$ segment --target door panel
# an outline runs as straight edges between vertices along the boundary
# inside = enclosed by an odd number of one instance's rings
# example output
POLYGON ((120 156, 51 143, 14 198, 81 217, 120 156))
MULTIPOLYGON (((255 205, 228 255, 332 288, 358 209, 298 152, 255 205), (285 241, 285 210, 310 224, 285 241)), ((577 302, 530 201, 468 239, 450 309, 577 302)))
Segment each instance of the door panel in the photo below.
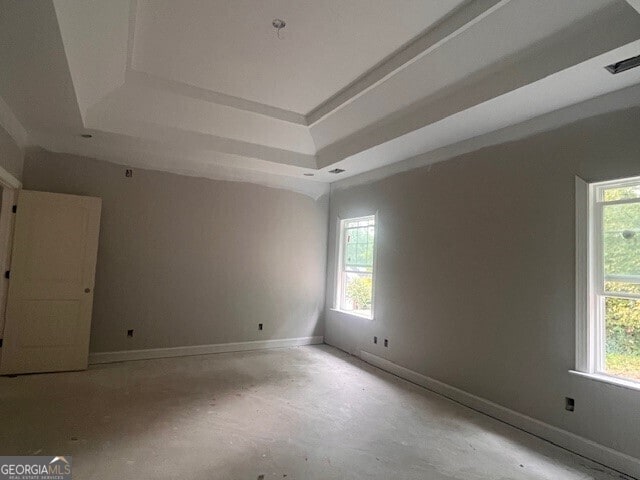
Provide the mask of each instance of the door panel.
POLYGON ((46 300, 34 301, 22 301, 21 309, 24 313, 24 318, 28 319, 19 332, 19 347, 60 346, 73 346, 73 336, 68 332, 77 332, 80 314, 79 301, 56 301, 46 300))
POLYGON ((26 274, 30 281, 35 281, 48 283, 54 281, 65 283, 71 282, 75 284, 82 282, 82 267, 83 255, 76 252, 82 252, 84 245, 84 236, 77 235, 84 230, 87 220, 87 211, 83 209, 71 208, 59 205, 49 205, 34 212, 29 225, 32 242, 29 256, 26 260, 26 274), (61 206, 64 210, 59 210, 61 206))
POLYGON ((90 327, 101 202, 98 198, 21 190, 18 197, 6 320, 0 367, 0 374, 86 369, 87 365, 90 327))

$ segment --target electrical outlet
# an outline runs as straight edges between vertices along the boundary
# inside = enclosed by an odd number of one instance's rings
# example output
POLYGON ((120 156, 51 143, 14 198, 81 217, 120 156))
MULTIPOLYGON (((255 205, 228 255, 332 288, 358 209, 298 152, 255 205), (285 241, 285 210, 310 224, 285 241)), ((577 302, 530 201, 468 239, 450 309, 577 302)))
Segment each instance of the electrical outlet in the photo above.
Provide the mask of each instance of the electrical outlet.
POLYGON ((568 411, 573 412, 575 408, 575 401, 574 399, 569 397, 565 397, 565 409, 568 411))
POLYGON ((128 331, 127 329, 127 337, 133 337, 134 335, 134 331, 133 329, 129 329, 128 331))
POLYGON ((388 339, 384 339, 384 347, 388 347, 388 339))
POLYGON ((373 338, 373 343, 376 344, 378 343, 378 338, 379 337, 375 336, 373 338))
POLYGON ((264 324, 260 323, 258 325, 258 330, 263 330, 263 325, 264 324))

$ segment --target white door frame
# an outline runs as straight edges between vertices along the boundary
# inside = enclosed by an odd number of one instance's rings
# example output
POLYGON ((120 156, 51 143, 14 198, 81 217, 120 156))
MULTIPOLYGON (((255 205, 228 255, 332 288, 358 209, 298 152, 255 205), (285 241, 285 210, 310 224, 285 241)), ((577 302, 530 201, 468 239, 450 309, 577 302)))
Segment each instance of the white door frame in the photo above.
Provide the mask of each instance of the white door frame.
POLYGON ((14 204, 16 204, 18 190, 22 188, 22 183, 2 167, 0 167, 0 186, 2 198, 0 204, 0 339, 3 338, 5 322, 6 305, 8 289, 8 281, 3 274, 10 269, 14 219, 12 209, 14 204))

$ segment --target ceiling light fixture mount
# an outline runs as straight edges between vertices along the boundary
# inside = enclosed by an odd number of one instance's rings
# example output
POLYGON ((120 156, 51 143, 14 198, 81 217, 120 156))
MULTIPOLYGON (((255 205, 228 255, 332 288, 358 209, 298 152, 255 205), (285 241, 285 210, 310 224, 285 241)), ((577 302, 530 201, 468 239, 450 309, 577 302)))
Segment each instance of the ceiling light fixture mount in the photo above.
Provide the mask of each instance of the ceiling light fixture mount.
POLYGON ((286 27, 286 22, 281 19, 277 18, 272 21, 272 26, 277 30, 277 34, 278 38, 282 38, 280 36, 280 30, 286 27))

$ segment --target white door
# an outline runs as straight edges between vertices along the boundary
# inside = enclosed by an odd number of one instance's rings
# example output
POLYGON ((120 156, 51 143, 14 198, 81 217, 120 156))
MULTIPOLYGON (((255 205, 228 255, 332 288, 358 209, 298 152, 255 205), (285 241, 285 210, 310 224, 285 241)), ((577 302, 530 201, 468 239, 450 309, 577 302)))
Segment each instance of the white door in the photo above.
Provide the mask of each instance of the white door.
POLYGON ((4 334, 0 360, 0 374, 29 373, 87 369, 88 351, 101 204, 101 199, 97 198, 21 190, 18 196, 4 334))

